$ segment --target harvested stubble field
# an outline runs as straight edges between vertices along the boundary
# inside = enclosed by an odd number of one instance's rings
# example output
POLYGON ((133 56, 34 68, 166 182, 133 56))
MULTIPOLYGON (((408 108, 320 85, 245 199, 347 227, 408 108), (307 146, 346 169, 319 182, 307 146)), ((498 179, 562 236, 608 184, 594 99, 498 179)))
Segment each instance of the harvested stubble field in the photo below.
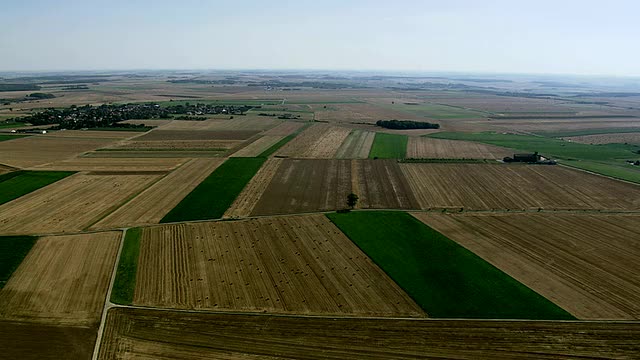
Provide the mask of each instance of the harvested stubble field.
POLYGON ((452 239, 581 319, 640 319, 640 276, 637 271, 640 266, 640 233, 638 229, 640 215, 537 214, 467 214, 453 215, 426 213, 414 213, 416 217, 452 239))
POLYGON ((223 159, 193 159, 154 184, 127 203, 94 225, 92 229, 103 229, 146 224, 156 224, 187 195, 224 161, 223 159))
POLYGON ((339 122, 374 123, 379 120, 386 119, 397 119, 420 120, 425 120, 421 116, 393 109, 366 103, 354 103, 352 104, 333 104, 325 106, 323 105, 314 106, 316 120, 324 121, 339 122))
POLYGON ((234 202, 224 214, 224 218, 243 217, 248 217, 252 212, 258 202, 268 186, 282 163, 283 159, 277 158, 268 158, 260 169, 238 196, 234 202))
POLYGON ((423 312, 399 287, 324 216, 314 215, 225 222, 179 224, 145 228, 142 235, 134 301, 135 305, 188 309, 205 309, 235 311, 262 311, 276 313, 317 314, 345 314, 371 316, 424 316, 423 312))
POLYGON ((640 187, 630 184, 558 166, 536 165, 446 164, 405 164, 400 165, 422 209, 447 208, 463 208, 469 210, 482 210, 505 209, 519 210, 528 209, 584 209, 636 210, 640 208, 640 187))
POLYGON ((422 358, 491 359, 537 359, 634 358, 639 352, 640 323, 566 322, 527 321, 515 322, 495 321, 435 320, 331 318, 300 318, 263 315, 197 314, 183 312, 117 308, 109 310, 105 332, 99 355, 102 360, 136 357, 197 359, 214 358, 235 359, 272 358, 311 359, 411 359, 422 358))
POLYGON ((160 141, 193 140, 245 140, 259 133, 259 131, 253 130, 200 130, 196 131, 190 130, 165 130, 164 128, 161 130, 157 130, 151 131, 140 137, 136 138, 136 141, 160 141))
POLYGON ((282 163, 253 210, 251 215, 265 215, 334 210, 346 207, 346 197, 351 191, 352 186, 351 173, 351 160, 333 160, 311 159, 305 160, 285 159, 282 163))
POLYGON ((353 130, 341 145, 336 154, 336 158, 343 159, 367 159, 375 137, 375 133, 361 130, 353 130))
POLYGON ((17 320, 60 325, 97 326, 101 313, 119 245, 121 232, 105 232, 101 233, 44 237, 39 239, 0 293, 0 320, 17 320))
POLYGON ((107 157, 103 158, 83 157, 79 157, 36 167, 39 170, 54 170, 77 171, 108 171, 129 172, 134 173, 138 172, 161 171, 170 171, 185 163, 189 159, 181 158, 125 158, 107 157))
MULTIPOLYGON (((346 196, 353 191, 360 197, 358 208, 384 208, 415 209, 419 206, 398 164, 393 160, 372 160, 284 159, 266 188, 262 185, 255 189, 262 192, 250 215, 267 215, 335 210, 346 208, 346 196)), ((269 180, 265 179, 262 184, 269 180)))
POLYGON ((101 149, 102 151, 107 150, 122 151, 126 150, 137 151, 165 151, 172 150, 176 151, 201 150, 213 150, 222 151, 231 149, 241 144, 244 140, 164 140, 160 141, 127 141, 106 149, 101 149))
POLYGON ((169 130, 174 131, 178 130, 203 131, 264 131, 282 123, 282 120, 274 119, 270 117, 250 116, 237 116, 232 119, 213 119, 201 121, 190 121, 176 120, 162 127, 162 130, 169 130))
POLYGON ((232 157, 254 157, 258 156, 286 137, 285 136, 279 135, 265 135, 229 156, 232 157))
POLYGON ((449 140, 420 137, 409 137, 407 148, 407 158, 420 159, 420 158, 443 159, 502 159, 507 156, 513 156, 514 150, 496 146, 464 141, 449 140))
POLYGON ((279 125, 271 129, 264 132, 264 135, 273 136, 286 136, 290 135, 294 133, 306 124, 299 122, 284 122, 279 125))
POLYGON ((44 136, 48 138, 51 137, 74 138, 77 139, 104 139, 121 140, 130 138, 142 135, 142 132, 128 131, 103 131, 81 130, 66 130, 62 131, 53 131, 49 132, 44 136))
POLYGON ((569 141, 587 144, 595 144, 593 145, 602 144, 617 143, 640 144, 640 132, 636 133, 618 133, 606 134, 590 135, 580 136, 566 137, 562 139, 566 140, 570 140, 569 141))
POLYGON ((350 129, 324 124, 315 124, 304 131, 299 135, 276 152, 276 156, 302 158, 334 158, 341 145, 350 133, 350 129))
POLYGON ((0 142, 0 163, 23 168, 31 167, 71 158, 84 152, 96 149, 107 145, 113 142, 113 139, 83 139, 56 137, 35 136, 26 137, 10 141, 0 142))
POLYGON ((42 188, 13 201, 0 206, 0 233, 11 234, 29 234, 79 231, 116 209, 126 200, 144 189, 159 177, 158 175, 100 175, 76 174, 46 187, 42 188))
POLYGON ((46 359, 58 359, 85 360, 91 358, 97 334, 97 327, 80 327, 62 326, 0 320, 0 354, 7 359, 35 360, 46 359))

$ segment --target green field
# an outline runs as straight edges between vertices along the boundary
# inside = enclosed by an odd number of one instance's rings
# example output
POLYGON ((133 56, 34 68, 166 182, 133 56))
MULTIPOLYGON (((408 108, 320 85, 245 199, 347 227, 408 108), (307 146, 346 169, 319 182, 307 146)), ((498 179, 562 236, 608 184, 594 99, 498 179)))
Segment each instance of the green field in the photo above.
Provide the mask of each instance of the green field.
POLYGON ((250 158, 243 158, 240 157, 228 159, 214 171, 161 220, 161 223, 196 220, 202 220, 220 218, 232 203, 242 190, 263 164, 266 158, 262 157, 250 158))
POLYGON ((119 262, 111 296, 111 302, 124 305, 130 305, 133 301, 136 279, 137 269, 140 247, 140 240, 142 229, 138 228, 132 228, 127 230, 119 262))
POLYGON ((535 133, 542 136, 551 137, 563 137, 580 136, 593 135, 606 134, 629 133, 635 133, 640 132, 640 128, 593 128, 595 129, 576 130, 541 132, 537 132, 535 133))
POLYGON ((434 119, 465 119, 486 117, 487 113, 481 111, 446 105, 430 103, 422 103, 415 105, 409 105, 396 102, 395 104, 381 105, 390 109, 434 119))
POLYGON ((22 127, 26 125, 23 123, 18 123, 14 122, 8 123, 4 122, 0 122, 0 129, 9 128, 22 127))
POLYGON ((333 213, 326 215, 378 265, 410 295, 427 313, 430 317, 443 318, 529 319, 574 319, 574 317, 548 300, 474 254, 406 213, 397 211, 361 211, 341 214, 333 213))
POLYGON ((388 158, 403 159, 406 155, 408 137, 404 135, 381 133, 376 133, 369 155, 369 158, 388 158))
POLYGON ((0 236, 0 289, 3 287, 28 253, 37 240, 37 237, 31 236, 0 236))
POLYGON ((29 135, 8 135, 0 134, 0 142, 3 141, 12 140, 25 137, 29 135))
POLYGON ((493 133, 489 132, 475 133, 447 132, 424 135, 433 138, 473 141, 511 148, 517 151, 532 152, 537 151, 544 156, 556 159, 561 163, 588 170, 604 175, 639 183, 640 169, 628 167, 624 161, 628 159, 633 160, 640 159, 640 154, 634 152, 640 150, 640 146, 624 144, 614 144, 592 145, 565 141, 560 139, 537 136, 493 133))
POLYGON ((15 171, 0 176, 0 205, 8 202, 48 185, 60 180, 74 173, 75 172, 59 171, 15 171))

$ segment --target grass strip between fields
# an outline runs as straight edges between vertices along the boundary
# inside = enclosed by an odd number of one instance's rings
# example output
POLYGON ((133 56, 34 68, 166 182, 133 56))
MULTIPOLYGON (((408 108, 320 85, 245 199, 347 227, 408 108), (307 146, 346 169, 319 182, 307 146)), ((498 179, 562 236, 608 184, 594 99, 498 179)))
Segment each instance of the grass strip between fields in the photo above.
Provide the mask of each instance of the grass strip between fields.
POLYGON ((198 220, 203 220, 221 218, 224 213, 229 207, 266 160, 265 157, 246 158, 238 157, 228 159, 214 171, 162 219, 161 223, 198 220))
POLYGON ((430 317, 441 318, 517 319, 564 320, 575 319, 572 315, 463 247, 404 212, 364 211, 339 214, 333 213, 326 215, 425 310, 430 317))
POLYGON ((31 236, 0 236, 0 289, 3 288, 6 283, 17 268, 26 256, 37 240, 37 237, 31 236))
POLYGON ((75 173, 74 172, 62 171, 16 171, 1 175, 0 176, 0 205, 11 201, 45 186, 49 185, 75 173))
POLYGON ((380 158, 403 159, 406 157, 406 153, 408 138, 406 135, 402 135, 382 133, 376 133, 369 155, 369 158, 380 158))
POLYGON ((131 228, 126 231, 124 242, 111 295, 110 301, 117 304, 126 305, 132 305, 135 289, 137 270, 140 248, 140 241, 142 230, 141 228, 131 228))

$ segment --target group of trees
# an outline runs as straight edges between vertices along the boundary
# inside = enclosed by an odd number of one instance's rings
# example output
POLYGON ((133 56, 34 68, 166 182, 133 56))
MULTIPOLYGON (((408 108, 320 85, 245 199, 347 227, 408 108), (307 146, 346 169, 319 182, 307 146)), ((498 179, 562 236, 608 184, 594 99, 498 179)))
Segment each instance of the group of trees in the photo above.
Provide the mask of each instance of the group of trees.
POLYGON ((401 130, 408 129, 437 129, 441 126, 436 123, 423 122, 406 120, 380 120, 375 123, 379 126, 390 129, 397 129, 401 130))

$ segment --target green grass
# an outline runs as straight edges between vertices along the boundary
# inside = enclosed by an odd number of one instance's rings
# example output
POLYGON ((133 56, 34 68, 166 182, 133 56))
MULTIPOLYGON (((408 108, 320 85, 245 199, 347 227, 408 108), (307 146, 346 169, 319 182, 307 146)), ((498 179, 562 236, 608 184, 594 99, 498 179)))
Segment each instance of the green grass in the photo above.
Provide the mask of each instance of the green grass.
POLYGON ((29 136, 30 135, 8 135, 0 134, 0 142, 5 141, 21 138, 29 136))
POLYGON ((215 170, 162 219, 160 223, 196 220, 202 220, 220 218, 232 203, 242 190, 263 164, 266 158, 262 157, 250 158, 242 158, 230 158, 227 160, 215 170))
POLYGON ((8 202, 48 185, 60 180, 74 173, 75 172, 59 171, 15 171, 0 176, 0 205, 8 202))
POLYGON ((26 125, 24 123, 20 123, 12 122, 10 123, 0 122, 0 129, 9 128, 22 127, 26 125))
POLYGON ((529 319, 574 319, 574 317, 545 298, 517 281, 471 252, 404 212, 374 211, 363 211, 342 214, 334 213, 326 215, 423 308, 430 317, 443 318, 529 319))
POLYGON ((0 289, 3 288, 6 283, 17 268, 26 256, 37 240, 37 237, 31 236, 0 236, 0 289))
POLYGON ((369 155, 369 158, 392 158, 401 159, 405 158, 408 139, 408 137, 404 135, 381 133, 376 133, 369 155))
POLYGON ((136 279, 137 269, 140 247, 140 240, 142 229, 138 228, 132 228, 127 230, 118 266, 111 297, 111 302, 124 305, 130 305, 133 301, 136 279))
POLYGON ((640 184, 640 171, 639 167, 626 164, 622 165, 615 165, 588 161, 570 160, 560 160, 561 164, 585 170, 623 180, 640 184))

